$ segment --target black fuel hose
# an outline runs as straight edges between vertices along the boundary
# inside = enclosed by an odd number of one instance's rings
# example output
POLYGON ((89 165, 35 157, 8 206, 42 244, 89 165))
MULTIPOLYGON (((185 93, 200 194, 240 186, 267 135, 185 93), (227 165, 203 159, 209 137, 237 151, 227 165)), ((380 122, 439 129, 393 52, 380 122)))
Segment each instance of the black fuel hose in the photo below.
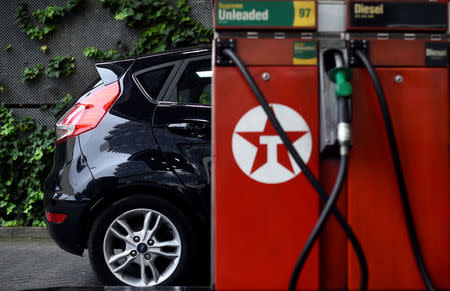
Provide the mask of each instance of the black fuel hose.
POLYGON ((435 288, 429 275, 423 258, 415 228, 411 209, 409 201, 404 177, 400 159, 395 135, 389 110, 383 90, 376 73, 367 56, 361 50, 356 50, 356 55, 362 62, 366 68, 369 74, 376 92, 380 108, 382 113, 388 140, 397 180, 405 219, 411 245, 417 266, 426 285, 429 291, 435 291, 435 288))
MULTIPOLYGON (((246 80, 252 91, 268 117, 269 120, 289 152, 301 169, 303 173, 316 191, 322 200, 326 203, 329 199, 328 195, 314 175, 304 162, 289 139, 269 105, 266 99, 258 87, 250 74, 238 56, 230 49, 224 49, 223 53, 230 58, 237 67, 242 75, 246 80)), ((337 208, 331 207, 333 213, 339 223, 345 232, 351 243, 359 262, 361 279, 360 284, 359 291, 367 290, 368 278, 368 271, 367 264, 364 253, 356 236, 344 217, 337 208)), ((295 291, 300 271, 299 269, 291 276, 291 282, 289 286, 289 291, 295 291)))
MULTIPOLYGON (((336 180, 331 193, 312 231, 305 244, 292 273, 288 290, 295 291, 299 277, 310 253, 322 230, 333 209, 335 209, 335 204, 339 196, 344 181, 346 177, 348 166, 348 145, 342 146, 341 144, 341 151, 339 168, 336 180)), ((338 97, 338 123, 345 123, 349 126, 349 119, 348 106, 349 98, 345 97, 338 97)))
POLYGON ((346 176, 348 164, 348 156, 346 155, 340 157, 339 169, 335 184, 327 202, 326 203, 310 235, 307 240, 299 257, 292 273, 290 281, 288 290, 295 291, 299 277, 310 253, 322 230, 329 216, 335 208, 335 203, 339 196, 341 188, 346 176))

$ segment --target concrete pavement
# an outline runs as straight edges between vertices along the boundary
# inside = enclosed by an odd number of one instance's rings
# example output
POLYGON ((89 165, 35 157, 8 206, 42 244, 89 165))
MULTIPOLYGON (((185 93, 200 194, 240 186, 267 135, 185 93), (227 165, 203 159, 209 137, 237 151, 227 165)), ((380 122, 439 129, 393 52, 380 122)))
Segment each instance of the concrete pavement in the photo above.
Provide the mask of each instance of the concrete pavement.
POLYGON ((0 227, 0 238, 30 238, 49 239, 50 237, 46 228, 44 227, 0 227))
POLYGON ((86 251, 84 257, 72 255, 62 250, 50 239, 4 238, 0 238, 0 290, 8 291, 52 287, 84 287, 102 286, 101 282, 97 279, 90 265, 86 251))

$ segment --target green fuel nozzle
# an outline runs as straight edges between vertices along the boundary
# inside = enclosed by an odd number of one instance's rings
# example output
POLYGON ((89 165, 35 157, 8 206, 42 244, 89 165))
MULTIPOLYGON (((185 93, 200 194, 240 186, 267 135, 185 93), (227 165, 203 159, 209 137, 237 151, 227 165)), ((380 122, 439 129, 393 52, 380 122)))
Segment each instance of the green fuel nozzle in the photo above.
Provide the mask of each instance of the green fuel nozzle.
POLYGON ((329 78, 336 84, 335 93, 336 93, 336 97, 347 97, 351 96, 352 92, 352 87, 349 81, 351 80, 352 76, 352 72, 350 68, 343 66, 339 67, 337 67, 330 70, 328 73, 329 78))
POLYGON ((325 60, 324 64, 330 80, 335 83, 335 94, 337 98, 338 123, 337 126, 337 140, 340 146, 340 156, 348 155, 352 137, 351 128, 350 105, 350 97, 352 94, 352 87, 349 81, 352 79, 352 71, 347 67, 345 65, 343 56, 341 52, 337 50, 329 50, 324 53, 324 58, 325 60))
POLYGON ((325 72, 327 72, 329 79, 336 84, 335 93, 337 97, 350 97, 352 93, 352 87, 349 81, 352 79, 352 72, 350 68, 346 66, 344 60, 342 52, 334 49, 331 49, 324 52, 324 60, 325 72))

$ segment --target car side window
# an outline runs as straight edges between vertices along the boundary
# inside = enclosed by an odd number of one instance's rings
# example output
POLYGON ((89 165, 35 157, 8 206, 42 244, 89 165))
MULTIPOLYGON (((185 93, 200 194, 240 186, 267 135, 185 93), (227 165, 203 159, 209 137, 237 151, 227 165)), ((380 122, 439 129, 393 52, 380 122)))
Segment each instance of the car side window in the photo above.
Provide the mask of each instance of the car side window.
POLYGON ((171 95, 171 101, 173 101, 184 104, 192 104, 211 105, 211 80, 212 76, 211 61, 208 57, 207 59, 195 60, 188 63, 175 88, 171 95))
POLYGON ((175 65, 167 66, 161 68, 145 71, 136 75, 136 78, 142 88, 151 98, 156 100, 164 84, 167 80, 171 72, 175 65))

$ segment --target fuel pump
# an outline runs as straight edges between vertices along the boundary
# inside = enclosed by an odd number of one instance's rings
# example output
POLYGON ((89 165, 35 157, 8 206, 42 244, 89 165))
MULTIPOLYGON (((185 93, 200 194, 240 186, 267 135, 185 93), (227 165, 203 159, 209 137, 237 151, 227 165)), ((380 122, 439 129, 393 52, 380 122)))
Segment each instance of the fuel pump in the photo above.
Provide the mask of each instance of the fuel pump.
MULTIPOLYGON (((348 1, 347 6, 347 22, 349 58, 354 73, 353 82, 354 96, 362 96, 353 99, 354 143, 348 177, 348 219, 358 236, 367 256, 370 278, 369 288, 373 290, 422 290, 449 289, 450 244, 449 209, 450 205, 449 184, 450 171, 449 156, 449 77, 448 58, 449 34, 444 34, 448 29, 448 1, 415 1, 411 3, 400 1, 348 1), (367 214, 368 209, 377 209, 373 216, 367 214)), ((355 258, 349 257, 349 288, 357 288, 357 264, 355 258)))
POLYGON ((213 215, 213 281, 217 290, 283 290, 354 289, 365 290, 429 290, 449 288, 449 164, 449 94, 448 53, 442 48, 448 49, 448 4, 443 1, 413 1, 350 1, 346 2, 286 1, 224 1, 216 1, 216 35, 214 51, 213 154, 214 164, 213 215), (412 17, 402 17, 401 11, 407 11, 412 17), (325 224, 331 212, 335 218, 325 224), (335 204, 341 193, 341 202, 335 204))
MULTIPOLYGON (((317 53, 317 43, 310 32, 315 29, 317 9, 315 1, 296 2, 304 10, 301 18, 298 5, 295 10, 299 26, 295 26, 294 2, 216 2, 216 25, 221 32, 215 43, 214 93, 215 97, 213 106, 214 134, 215 141, 213 145, 215 182, 214 189, 214 246, 215 286, 217 290, 262 289, 279 290, 287 288, 290 274, 299 253, 299 247, 304 244, 319 214, 319 202, 314 191, 285 147, 281 147, 282 141, 271 124, 263 108, 255 97, 239 70, 224 52, 229 49, 237 52, 258 86, 267 98, 267 102, 302 158, 308 165, 314 175, 318 176, 319 165, 318 136, 319 132, 318 115, 319 107, 317 53), (247 18, 245 30, 240 26, 238 18, 247 18), (261 23, 279 29, 278 32, 261 25, 261 23), (296 30, 296 38, 288 36, 296 30), (291 11, 287 20, 286 13, 287 9, 291 11), (297 47, 297 58, 292 54, 297 47), (287 193, 281 197, 275 193, 287 193), (264 38, 266 32, 271 35, 264 38), (293 66, 294 61, 300 65, 293 66)), ((319 288, 319 251, 316 246, 311 253, 300 284, 314 291, 319 288)))

